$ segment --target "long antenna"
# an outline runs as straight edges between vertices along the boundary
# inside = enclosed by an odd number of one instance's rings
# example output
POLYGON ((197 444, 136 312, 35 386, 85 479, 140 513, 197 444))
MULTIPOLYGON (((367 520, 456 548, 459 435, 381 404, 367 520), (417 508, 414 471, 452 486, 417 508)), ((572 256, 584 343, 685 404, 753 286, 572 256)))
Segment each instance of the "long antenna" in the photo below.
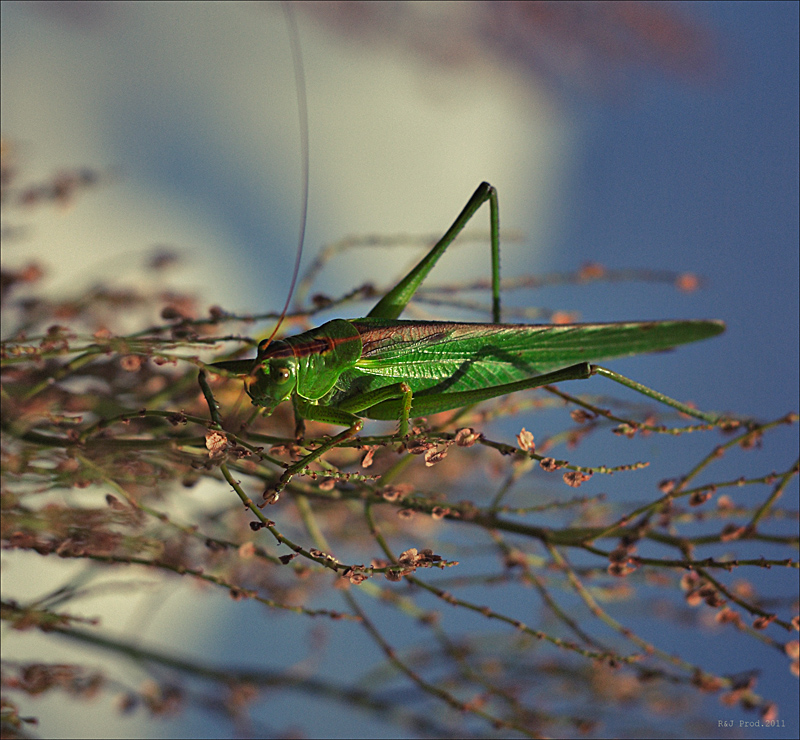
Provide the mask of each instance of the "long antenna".
POLYGON ((307 220, 309 197, 309 130, 305 76, 299 34, 291 1, 283 1, 281 5, 286 19, 289 36, 295 81, 300 134, 302 181, 302 210, 294 268, 289 290, 283 309, 274 330, 265 343, 260 346, 260 352, 270 344, 284 320, 290 304, 298 278, 304 242, 307 220))

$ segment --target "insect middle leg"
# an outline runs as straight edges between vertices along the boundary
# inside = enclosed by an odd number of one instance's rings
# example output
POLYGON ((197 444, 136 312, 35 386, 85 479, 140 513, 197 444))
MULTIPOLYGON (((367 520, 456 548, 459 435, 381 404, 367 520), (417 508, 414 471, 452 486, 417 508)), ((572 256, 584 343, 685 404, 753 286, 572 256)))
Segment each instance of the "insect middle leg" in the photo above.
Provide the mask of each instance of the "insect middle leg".
POLYGON ((295 475, 302 471, 307 465, 338 445, 359 433, 363 427, 363 420, 355 414, 387 400, 400 400, 399 436, 404 436, 408 433, 409 417, 413 396, 410 386, 401 382, 359 395, 336 407, 314 404, 303 399, 295 400, 295 412, 298 425, 305 419, 340 425, 349 427, 288 467, 287 467, 273 491, 272 496, 272 503, 277 501, 280 493, 295 475))

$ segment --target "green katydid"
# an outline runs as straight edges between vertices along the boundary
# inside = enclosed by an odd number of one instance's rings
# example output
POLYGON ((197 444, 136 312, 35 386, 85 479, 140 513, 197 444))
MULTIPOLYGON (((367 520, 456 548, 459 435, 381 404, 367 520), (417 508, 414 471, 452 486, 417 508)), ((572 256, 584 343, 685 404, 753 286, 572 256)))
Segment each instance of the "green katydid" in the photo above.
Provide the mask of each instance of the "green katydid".
POLYGON ((454 409, 522 390, 600 373, 653 397, 666 398, 589 362, 663 350, 723 333, 724 323, 714 320, 655 321, 559 325, 500 324, 499 237, 498 201, 495 189, 485 181, 479 186, 454 223, 426 255, 363 319, 336 319, 310 331, 283 340, 261 342, 255 359, 217 362, 209 367, 249 378, 247 391, 253 402, 270 414, 280 402, 291 399, 299 425, 306 418, 348 428, 286 469, 276 489, 276 495, 296 473, 325 452, 361 430, 364 418, 399 421, 399 436, 408 434, 409 419, 454 409), (493 324, 397 320, 401 313, 443 253, 485 201, 490 203, 493 306, 493 324))

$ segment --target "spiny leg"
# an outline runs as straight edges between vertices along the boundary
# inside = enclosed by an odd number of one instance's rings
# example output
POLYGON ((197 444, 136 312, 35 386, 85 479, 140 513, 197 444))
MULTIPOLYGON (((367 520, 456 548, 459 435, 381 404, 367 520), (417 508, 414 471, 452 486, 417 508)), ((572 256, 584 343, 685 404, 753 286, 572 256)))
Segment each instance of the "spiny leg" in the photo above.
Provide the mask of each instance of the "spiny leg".
POLYGON ((676 409, 682 413, 702 420, 715 425, 724 419, 721 416, 700 411, 670 397, 630 379, 620 374, 597 365, 591 365, 591 373, 601 375, 629 388, 643 395, 676 409))

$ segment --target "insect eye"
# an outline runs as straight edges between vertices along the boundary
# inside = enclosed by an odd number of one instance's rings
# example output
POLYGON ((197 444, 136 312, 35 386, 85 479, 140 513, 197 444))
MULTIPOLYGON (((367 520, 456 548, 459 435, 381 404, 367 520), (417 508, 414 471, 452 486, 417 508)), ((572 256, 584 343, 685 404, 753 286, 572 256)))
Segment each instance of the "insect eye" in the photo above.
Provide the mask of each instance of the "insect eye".
POLYGON ((273 377, 276 382, 281 383, 285 382, 290 379, 291 374, 290 370, 286 367, 273 367, 273 377))

